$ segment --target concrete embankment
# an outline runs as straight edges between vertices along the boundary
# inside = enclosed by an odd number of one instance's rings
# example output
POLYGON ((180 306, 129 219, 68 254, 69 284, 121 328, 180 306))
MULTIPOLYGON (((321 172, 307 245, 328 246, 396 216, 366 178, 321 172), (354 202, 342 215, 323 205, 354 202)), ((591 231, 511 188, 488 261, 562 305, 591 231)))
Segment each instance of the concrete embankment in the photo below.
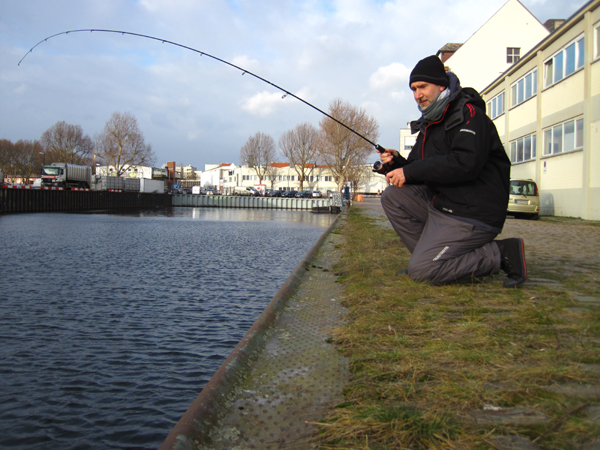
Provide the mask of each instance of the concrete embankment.
POLYGON ((340 304, 342 287, 337 283, 334 268, 339 258, 339 249, 344 238, 334 230, 345 221, 343 212, 309 252, 246 335, 215 374, 165 440, 159 449, 231 449, 312 448, 311 440, 316 430, 312 424, 326 415, 327 409, 343 400, 342 391, 348 378, 348 371, 345 359, 328 341, 332 329, 340 325, 346 311, 340 304))

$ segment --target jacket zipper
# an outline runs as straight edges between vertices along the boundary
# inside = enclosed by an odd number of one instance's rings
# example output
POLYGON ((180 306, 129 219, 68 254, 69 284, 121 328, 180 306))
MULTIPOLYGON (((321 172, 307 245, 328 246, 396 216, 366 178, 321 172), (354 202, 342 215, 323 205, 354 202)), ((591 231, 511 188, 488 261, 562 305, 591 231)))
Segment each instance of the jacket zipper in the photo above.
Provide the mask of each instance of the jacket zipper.
POLYGON ((449 103, 446 107, 442 116, 437 122, 433 122, 426 126, 424 133, 422 145, 422 159, 424 159, 424 146, 426 139, 427 130, 429 127, 430 126, 434 124, 437 124, 443 121, 444 118, 447 110, 449 106, 449 103))
MULTIPOLYGON (((449 104, 448 104, 445 109, 443 114, 439 121, 431 123, 427 125, 424 131, 424 133, 422 145, 422 158, 424 161, 424 146, 426 139, 427 130, 431 125, 436 124, 442 122, 449 106, 449 104)), ((432 207, 434 207, 434 202, 437 195, 432 196, 431 204, 432 202, 432 207)))

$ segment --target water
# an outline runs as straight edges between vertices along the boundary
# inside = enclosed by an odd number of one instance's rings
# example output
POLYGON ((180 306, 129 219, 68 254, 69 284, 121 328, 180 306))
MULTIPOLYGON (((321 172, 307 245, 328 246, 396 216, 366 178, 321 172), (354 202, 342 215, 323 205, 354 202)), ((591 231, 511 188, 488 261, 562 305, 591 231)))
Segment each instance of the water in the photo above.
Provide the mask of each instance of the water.
POLYGON ((0 216, 0 449, 156 449, 314 243, 334 218, 328 215, 284 211, 192 208, 173 208, 165 211, 130 214, 29 214, 0 216))

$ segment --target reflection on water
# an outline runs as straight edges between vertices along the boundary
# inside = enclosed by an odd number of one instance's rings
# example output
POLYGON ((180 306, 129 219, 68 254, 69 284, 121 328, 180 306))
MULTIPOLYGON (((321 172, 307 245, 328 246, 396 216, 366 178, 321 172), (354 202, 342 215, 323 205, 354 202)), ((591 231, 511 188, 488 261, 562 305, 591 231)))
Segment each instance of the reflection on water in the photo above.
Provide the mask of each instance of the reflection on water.
POLYGON ((157 448, 203 387, 334 217, 300 212, 244 209, 172 208, 165 210, 115 214, 29 214, 0 216, 0 362, 0 449, 56 449, 157 448))

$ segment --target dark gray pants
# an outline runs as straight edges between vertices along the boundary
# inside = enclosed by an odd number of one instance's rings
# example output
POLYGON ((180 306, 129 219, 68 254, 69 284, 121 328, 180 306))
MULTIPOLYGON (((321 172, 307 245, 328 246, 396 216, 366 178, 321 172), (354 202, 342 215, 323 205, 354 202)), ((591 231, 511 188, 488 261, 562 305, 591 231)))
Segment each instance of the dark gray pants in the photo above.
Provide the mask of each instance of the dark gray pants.
POLYGON ((428 188, 422 185, 406 185, 401 188, 389 185, 383 193, 381 200, 383 208, 392 226, 408 249, 412 254, 408 268, 408 275, 415 280, 437 285, 455 282, 463 279, 500 273, 500 253, 497 245, 492 241, 498 234, 481 230, 470 224, 456 219, 433 208, 431 204, 431 194, 428 188))

